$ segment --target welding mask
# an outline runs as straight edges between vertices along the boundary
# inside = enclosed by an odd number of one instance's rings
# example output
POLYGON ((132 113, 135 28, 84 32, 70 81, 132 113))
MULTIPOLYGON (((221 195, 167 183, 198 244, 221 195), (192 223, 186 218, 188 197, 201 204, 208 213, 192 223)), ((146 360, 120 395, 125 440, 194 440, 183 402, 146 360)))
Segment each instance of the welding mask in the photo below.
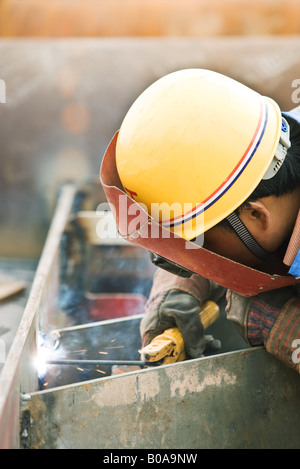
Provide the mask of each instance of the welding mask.
MULTIPOLYGON (((152 257, 156 265, 178 274, 188 275, 189 271, 199 274, 239 293, 248 296, 295 282, 288 276, 270 275, 242 265, 206 250, 190 240, 199 237, 222 220, 232 215, 235 211, 249 196, 263 178, 278 170, 284 159, 289 143, 284 137, 281 113, 277 104, 234 80, 214 72, 197 69, 190 69, 172 73, 160 79, 143 92, 128 111, 119 130, 109 145, 101 166, 101 181, 108 200, 113 206, 118 229, 122 236, 154 253, 152 257), (134 223, 133 218, 139 206, 140 212, 138 227, 134 223), (280 144, 283 148, 283 152, 277 152, 280 144), (164 203, 167 211, 160 209, 164 203), (153 211, 153 205, 159 209, 153 211)), ((234 219, 231 223, 240 237, 242 231, 234 219)))
POLYGON ((180 274, 180 270, 198 274, 244 296, 250 297, 266 291, 294 284, 300 281, 287 275, 271 274, 257 270, 223 257, 177 235, 166 228, 149 216, 148 212, 125 193, 117 171, 115 156, 116 143, 118 136, 118 131, 110 143, 106 151, 101 165, 100 178, 104 191, 113 213, 120 236, 137 246, 143 248, 156 255, 156 259, 165 259, 165 264, 158 266, 170 269, 171 263, 173 269, 180 268, 172 273, 180 274), (134 220, 138 212, 138 225, 134 220), (154 230, 155 236, 151 236, 154 230))

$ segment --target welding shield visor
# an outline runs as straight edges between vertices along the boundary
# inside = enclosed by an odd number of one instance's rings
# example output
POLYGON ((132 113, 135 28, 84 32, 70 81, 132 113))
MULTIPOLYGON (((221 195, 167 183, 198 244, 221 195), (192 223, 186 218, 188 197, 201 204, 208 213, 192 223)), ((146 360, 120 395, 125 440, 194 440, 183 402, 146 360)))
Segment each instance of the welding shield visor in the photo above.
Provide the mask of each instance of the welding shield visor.
POLYGON ((100 173, 100 180, 114 216, 119 234, 128 241, 151 252, 154 263, 160 267, 170 271, 175 274, 185 276, 195 273, 215 282, 220 285, 246 297, 254 296, 263 292, 299 283, 300 280, 288 275, 271 274, 248 267, 212 252, 175 234, 169 230, 163 227, 150 216, 147 211, 125 193, 116 168, 115 151, 118 131, 111 141, 103 158, 100 173))

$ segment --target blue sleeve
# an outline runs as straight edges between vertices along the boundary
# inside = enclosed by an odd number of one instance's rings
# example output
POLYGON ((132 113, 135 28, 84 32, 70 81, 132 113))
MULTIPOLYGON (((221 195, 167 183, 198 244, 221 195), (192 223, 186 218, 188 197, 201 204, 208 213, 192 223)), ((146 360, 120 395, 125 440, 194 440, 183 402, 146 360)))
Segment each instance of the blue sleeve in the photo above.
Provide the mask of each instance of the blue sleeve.
POLYGON ((288 121, 290 128, 290 136, 291 144, 293 147, 293 151, 294 149, 295 151, 297 146, 299 149, 299 153, 300 155, 300 113, 292 111, 288 112, 282 112, 282 116, 288 121))
POLYGON ((300 278, 300 250, 299 250, 293 263, 290 268, 289 273, 295 277, 296 278, 300 278))

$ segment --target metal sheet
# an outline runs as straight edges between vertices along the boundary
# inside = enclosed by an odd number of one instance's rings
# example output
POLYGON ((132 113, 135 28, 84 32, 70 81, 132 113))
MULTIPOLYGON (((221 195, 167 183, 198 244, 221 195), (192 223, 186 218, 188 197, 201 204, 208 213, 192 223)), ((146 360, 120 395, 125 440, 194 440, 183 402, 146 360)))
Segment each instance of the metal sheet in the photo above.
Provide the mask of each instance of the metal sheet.
POLYGON ((266 353, 263 348, 256 348, 149 369, 114 377, 86 382, 30 394, 23 402, 21 419, 22 448, 99 448, 110 449, 165 448, 169 449, 198 448, 298 448, 300 444, 300 421, 299 416, 300 394, 300 376, 266 353))

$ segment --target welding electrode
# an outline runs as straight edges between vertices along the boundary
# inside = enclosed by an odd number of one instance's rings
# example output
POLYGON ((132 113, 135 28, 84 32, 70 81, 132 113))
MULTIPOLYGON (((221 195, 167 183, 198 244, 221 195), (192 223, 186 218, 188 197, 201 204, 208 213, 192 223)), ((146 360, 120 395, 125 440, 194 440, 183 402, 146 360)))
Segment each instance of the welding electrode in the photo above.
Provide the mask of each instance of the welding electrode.
POLYGON ((98 360, 80 359, 76 360, 70 359, 52 359, 47 361, 48 366, 49 365, 63 365, 86 366, 95 366, 100 365, 98 366, 109 365, 127 365, 127 366, 131 365, 144 366, 148 364, 144 361, 136 360, 137 361, 131 360, 98 360))
MULTIPOLYGON (((166 364, 173 363, 185 360, 186 356, 184 341, 182 336, 178 328, 171 328, 166 330, 160 335, 155 337, 147 346, 140 350, 141 355, 143 356, 147 364, 151 365, 160 362, 160 364, 166 364)), ((212 323, 216 321, 219 316, 219 307, 214 301, 207 301, 203 306, 200 315, 201 320, 204 330, 208 328, 212 323)))

